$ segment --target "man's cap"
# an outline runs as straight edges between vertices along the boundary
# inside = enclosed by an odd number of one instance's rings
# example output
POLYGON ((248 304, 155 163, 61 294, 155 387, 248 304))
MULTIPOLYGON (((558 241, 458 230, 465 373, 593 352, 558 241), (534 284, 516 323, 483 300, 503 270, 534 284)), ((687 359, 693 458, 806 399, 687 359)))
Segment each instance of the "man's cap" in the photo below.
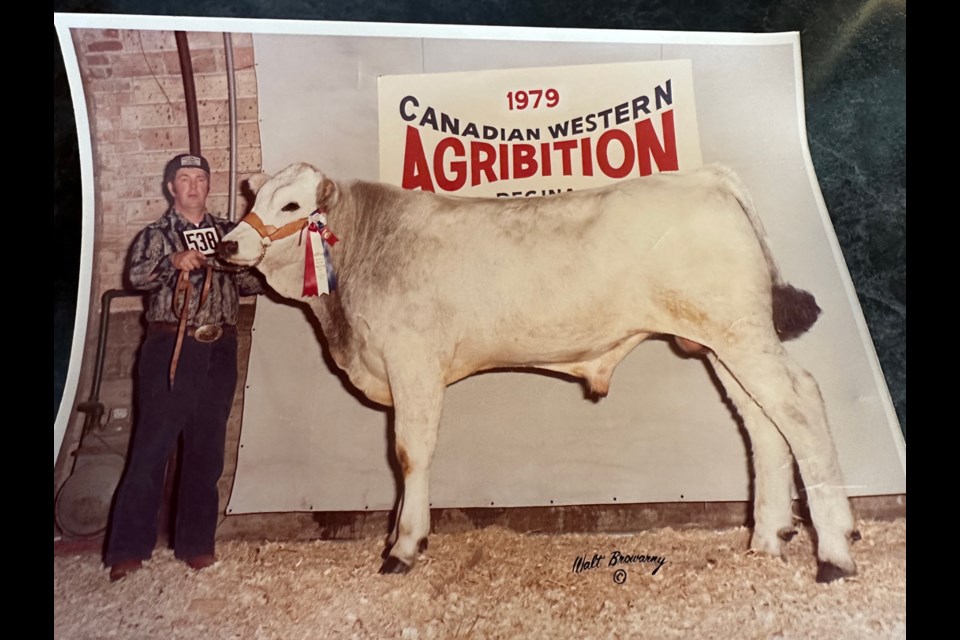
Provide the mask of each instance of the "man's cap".
POLYGON ((174 157, 167 165, 165 169, 164 176, 165 182, 172 182, 178 170, 182 168, 197 168, 201 169, 209 176, 210 170, 208 161, 202 156, 190 154, 181 154, 174 157))

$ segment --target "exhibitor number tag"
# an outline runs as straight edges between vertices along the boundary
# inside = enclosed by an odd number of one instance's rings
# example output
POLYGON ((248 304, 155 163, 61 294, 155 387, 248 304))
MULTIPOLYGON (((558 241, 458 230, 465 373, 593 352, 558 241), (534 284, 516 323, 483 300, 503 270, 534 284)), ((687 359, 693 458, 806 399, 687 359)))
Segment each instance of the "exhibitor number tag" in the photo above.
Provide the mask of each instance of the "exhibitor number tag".
POLYGON ((214 254, 219 238, 216 228, 201 228, 199 229, 189 229, 183 231, 184 240, 188 249, 199 251, 202 255, 209 256, 214 254))

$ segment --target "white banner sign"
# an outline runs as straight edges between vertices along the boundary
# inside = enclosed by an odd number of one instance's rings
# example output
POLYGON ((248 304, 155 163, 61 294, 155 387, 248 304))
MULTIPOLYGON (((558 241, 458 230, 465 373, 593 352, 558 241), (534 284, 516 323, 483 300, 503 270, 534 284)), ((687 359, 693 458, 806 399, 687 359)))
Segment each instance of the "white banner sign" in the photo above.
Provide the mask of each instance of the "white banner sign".
POLYGON ((700 166, 701 158, 690 60, 663 61, 392 76, 379 77, 380 180, 410 189, 475 196, 535 196, 601 186, 617 180, 700 166))

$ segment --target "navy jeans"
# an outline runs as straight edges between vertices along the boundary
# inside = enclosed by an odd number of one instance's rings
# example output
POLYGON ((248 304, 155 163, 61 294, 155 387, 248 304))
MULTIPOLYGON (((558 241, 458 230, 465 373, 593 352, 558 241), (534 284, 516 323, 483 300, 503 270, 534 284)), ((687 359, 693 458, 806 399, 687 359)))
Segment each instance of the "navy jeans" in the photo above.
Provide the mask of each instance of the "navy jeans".
POLYGON ((219 506, 217 483, 223 470, 226 426, 237 382, 237 344, 235 331, 229 331, 214 343, 201 343, 190 337, 184 338, 173 390, 169 388, 168 375, 176 338, 175 334, 149 329, 140 353, 139 374, 138 416, 128 456, 126 470, 115 495, 110 528, 106 545, 105 562, 110 565, 126 560, 149 558, 156 543, 159 512, 167 460, 182 433, 183 441, 174 535, 175 556, 184 559, 214 553, 219 506))

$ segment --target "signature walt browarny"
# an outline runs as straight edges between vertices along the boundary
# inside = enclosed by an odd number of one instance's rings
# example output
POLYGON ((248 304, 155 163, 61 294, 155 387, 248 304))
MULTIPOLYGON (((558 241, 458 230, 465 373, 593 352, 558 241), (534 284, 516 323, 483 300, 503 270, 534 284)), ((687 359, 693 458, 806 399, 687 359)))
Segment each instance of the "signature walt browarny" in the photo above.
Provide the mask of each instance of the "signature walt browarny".
POLYGON ((651 575, 656 575, 662 566, 668 561, 662 556, 645 555, 641 554, 637 555, 626 554, 617 550, 610 552, 609 559, 604 566, 603 562, 608 556, 605 554, 599 554, 595 553, 589 561, 585 556, 577 556, 573 563, 572 569, 573 573, 579 573, 598 568, 602 566, 612 567, 619 566, 621 567, 632 564, 648 563, 654 565, 651 575))

